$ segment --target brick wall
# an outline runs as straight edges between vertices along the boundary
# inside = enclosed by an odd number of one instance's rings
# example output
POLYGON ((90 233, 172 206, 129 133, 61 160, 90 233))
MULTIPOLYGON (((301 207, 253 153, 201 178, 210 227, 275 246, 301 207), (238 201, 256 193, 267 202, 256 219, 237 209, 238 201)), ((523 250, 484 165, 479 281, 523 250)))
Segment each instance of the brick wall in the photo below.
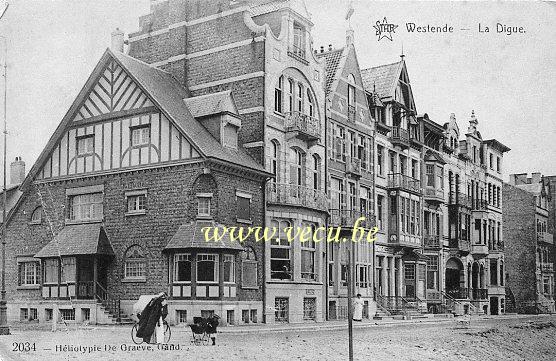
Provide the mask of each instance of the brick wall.
POLYGON ((536 299, 537 281, 535 273, 536 267, 536 243, 535 210, 534 196, 525 191, 505 183, 503 187, 503 195, 502 211, 504 215, 503 224, 503 230, 505 246, 505 261, 507 277, 507 285, 515 297, 516 307, 517 312, 524 313, 534 312, 536 299))
MULTIPOLYGON (((217 170, 212 170, 210 175, 204 175, 201 166, 177 166, 141 171, 57 182, 51 184, 51 196, 46 196, 47 214, 54 219, 53 204, 60 219, 64 219, 61 205, 66 203, 65 189, 90 185, 104 184, 104 226, 115 253, 115 257, 108 267, 108 290, 110 295, 124 299, 137 299, 139 295, 157 293, 167 289, 168 281, 168 261, 162 250, 181 224, 188 223, 195 219, 197 212, 197 203, 196 192, 213 192, 213 217, 216 222, 228 225, 237 225, 235 193, 237 189, 252 194, 252 215, 253 225, 263 225, 263 197, 261 183, 243 176, 217 170), (148 259, 147 274, 147 281, 142 283, 122 283, 123 273, 123 262, 125 251, 134 243, 142 246, 148 259), (125 216, 126 209, 125 190, 147 188, 147 211, 145 215, 133 216, 125 216)), ((18 278, 16 256, 32 256, 50 241, 51 237, 47 222, 43 221, 40 225, 29 225, 31 213, 40 203, 34 186, 25 192, 23 201, 8 225, 7 268, 6 282, 8 298, 14 300, 40 299, 41 295, 40 290, 16 290, 18 278)), ((260 286, 259 290, 241 290, 238 294, 240 300, 262 299, 262 262, 259 262, 260 286)), ((253 244, 258 260, 262 260, 263 244, 253 244)))

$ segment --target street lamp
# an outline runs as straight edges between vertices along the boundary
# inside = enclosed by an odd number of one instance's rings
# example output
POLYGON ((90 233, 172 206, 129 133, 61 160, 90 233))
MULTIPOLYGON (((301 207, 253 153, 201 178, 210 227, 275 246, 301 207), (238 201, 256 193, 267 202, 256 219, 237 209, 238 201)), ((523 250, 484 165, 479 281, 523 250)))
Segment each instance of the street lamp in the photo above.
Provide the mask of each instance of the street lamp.
MULTIPOLYGON (((6 173, 6 159, 7 123, 6 107, 7 101, 7 42, 5 37, 3 37, 5 46, 4 67, 4 128, 3 132, 4 136, 3 161, 3 196, 2 241, 2 248, 1 252, 2 262, 1 276, 2 278, 0 295, 1 293, 0 304, 0 335, 6 335, 10 334, 7 318, 6 291, 5 285, 6 265, 5 267, 6 257, 5 251, 6 247, 6 228, 7 224, 6 217, 7 200, 6 173)), ((0 20, 5 14, 9 5, 6 1, 2 0, 0 3, 0 20)))

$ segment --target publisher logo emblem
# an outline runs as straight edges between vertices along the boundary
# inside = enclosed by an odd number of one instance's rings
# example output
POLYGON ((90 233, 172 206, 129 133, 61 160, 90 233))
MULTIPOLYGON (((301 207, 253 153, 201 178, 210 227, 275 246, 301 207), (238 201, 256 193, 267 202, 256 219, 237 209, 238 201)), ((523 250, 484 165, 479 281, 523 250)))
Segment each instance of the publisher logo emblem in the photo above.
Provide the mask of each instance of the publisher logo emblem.
POLYGON ((379 41, 384 38, 388 39, 393 42, 392 34, 395 33, 395 29, 399 26, 397 25, 388 23, 386 16, 382 21, 377 21, 375 26, 374 24, 373 28, 376 30, 376 34, 378 37, 378 41, 379 41))

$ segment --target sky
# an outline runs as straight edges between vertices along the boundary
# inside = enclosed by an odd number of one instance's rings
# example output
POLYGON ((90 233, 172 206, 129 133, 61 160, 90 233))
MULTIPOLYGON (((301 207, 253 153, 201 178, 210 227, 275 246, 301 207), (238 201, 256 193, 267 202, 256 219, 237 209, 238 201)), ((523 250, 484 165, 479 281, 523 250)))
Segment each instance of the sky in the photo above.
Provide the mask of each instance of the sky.
MULTIPOLYGON (((475 111, 483 139, 495 138, 512 149, 504 158, 505 181, 511 173, 540 172, 546 175, 556 175, 556 106, 554 86, 556 82, 556 35, 553 22, 556 17, 556 3, 533 2, 381 2, 355 0, 351 22, 355 35, 355 43, 360 66, 364 68, 398 61, 403 50, 418 113, 427 113, 431 119, 441 124, 448 121, 451 113, 455 113, 462 135, 466 132, 471 111, 475 111), (453 26, 453 33, 408 33, 406 22, 422 26, 453 26), (390 39, 382 38, 379 42, 374 25, 385 18, 389 24, 397 25, 390 39), (522 27, 524 32, 510 35, 496 32, 496 23, 512 27, 522 27)), ((0 36, 7 40, 7 84, 8 162, 21 155, 30 169, 103 53, 110 43, 110 33, 117 27, 128 33, 138 30, 138 17, 149 12, 149 0, 11 0, 9 9, 0 21, 0 36)), ((315 47, 325 46, 342 47, 345 42, 347 0, 306 0, 314 25, 312 32, 315 47)), ((4 64, 4 39, 0 39, 0 64, 4 64)), ((4 84, 0 78, 1 93, 4 84)))

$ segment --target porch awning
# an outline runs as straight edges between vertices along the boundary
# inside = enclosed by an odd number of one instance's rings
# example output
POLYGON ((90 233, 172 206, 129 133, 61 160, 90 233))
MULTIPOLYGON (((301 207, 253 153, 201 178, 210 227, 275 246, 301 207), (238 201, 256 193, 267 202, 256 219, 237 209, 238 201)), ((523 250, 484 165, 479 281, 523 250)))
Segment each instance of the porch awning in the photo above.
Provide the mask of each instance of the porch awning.
POLYGON ((198 221, 187 224, 181 225, 178 230, 170 240, 164 250, 165 251, 173 249, 211 249, 232 250, 243 251, 243 246, 238 240, 232 241, 229 232, 226 232, 224 236, 218 241, 211 239, 209 241, 205 240, 205 233, 202 228, 208 227, 212 228, 209 233, 213 235, 215 230, 213 227, 218 228, 218 232, 223 233, 225 226, 209 221, 198 221))
POLYGON ((92 254, 114 256, 114 252, 105 231, 100 223, 92 223, 90 224, 85 224, 67 225, 60 231, 56 237, 38 252, 34 257, 39 258, 46 258, 63 256, 86 255, 94 255, 92 254))

